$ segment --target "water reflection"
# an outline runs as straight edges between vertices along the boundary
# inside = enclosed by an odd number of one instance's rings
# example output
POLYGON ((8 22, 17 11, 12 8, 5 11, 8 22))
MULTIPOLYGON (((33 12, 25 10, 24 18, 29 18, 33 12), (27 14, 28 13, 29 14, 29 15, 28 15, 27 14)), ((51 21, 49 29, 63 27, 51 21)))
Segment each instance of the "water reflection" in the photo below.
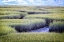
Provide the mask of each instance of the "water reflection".
POLYGON ((29 31, 31 32, 49 32, 49 27, 43 27, 45 28, 41 28, 34 30, 29 31))

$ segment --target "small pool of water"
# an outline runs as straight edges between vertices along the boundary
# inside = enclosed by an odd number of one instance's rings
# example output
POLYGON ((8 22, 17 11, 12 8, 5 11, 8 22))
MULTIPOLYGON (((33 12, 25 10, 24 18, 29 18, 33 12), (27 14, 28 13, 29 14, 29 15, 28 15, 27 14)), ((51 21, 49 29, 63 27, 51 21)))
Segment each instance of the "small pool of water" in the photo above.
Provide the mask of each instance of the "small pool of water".
POLYGON ((45 27, 43 28, 38 29, 34 30, 29 31, 31 32, 49 32, 49 27, 45 27))

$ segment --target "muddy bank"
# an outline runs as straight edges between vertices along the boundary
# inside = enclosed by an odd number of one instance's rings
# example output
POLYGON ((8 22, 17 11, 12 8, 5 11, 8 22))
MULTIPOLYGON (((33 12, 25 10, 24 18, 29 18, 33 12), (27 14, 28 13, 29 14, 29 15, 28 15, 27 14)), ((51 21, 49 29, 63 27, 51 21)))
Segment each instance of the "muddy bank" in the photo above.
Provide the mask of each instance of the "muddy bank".
POLYGON ((29 14, 50 14, 52 12, 26 12, 29 14))
POLYGON ((46 22, 45 26, 49 26, 51 24, 49 23, 58 22, 64 22, 64 20, 56 19, 52 19, 46 18, 44 19, 46 22))
POLYGON ((15 28, 16 31, 21 32, 27 32, 33 30, 39 29, 45 27, 45 23, 39 22, 41 23, 37 23, 27 24, 22 25, 24 24, 16 25, 11 25, 12 28, 15 28))

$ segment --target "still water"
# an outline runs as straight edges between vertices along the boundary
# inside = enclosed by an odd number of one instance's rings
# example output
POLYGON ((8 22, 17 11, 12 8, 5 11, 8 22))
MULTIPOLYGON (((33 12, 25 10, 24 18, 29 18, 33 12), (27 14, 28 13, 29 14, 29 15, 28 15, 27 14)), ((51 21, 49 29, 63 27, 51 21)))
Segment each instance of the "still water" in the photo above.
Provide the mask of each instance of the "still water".
POLYGON ((49 32, 49 27, 45 27, 43 28, 38 29, 34 30, 29 31, 31 32, 49 32))

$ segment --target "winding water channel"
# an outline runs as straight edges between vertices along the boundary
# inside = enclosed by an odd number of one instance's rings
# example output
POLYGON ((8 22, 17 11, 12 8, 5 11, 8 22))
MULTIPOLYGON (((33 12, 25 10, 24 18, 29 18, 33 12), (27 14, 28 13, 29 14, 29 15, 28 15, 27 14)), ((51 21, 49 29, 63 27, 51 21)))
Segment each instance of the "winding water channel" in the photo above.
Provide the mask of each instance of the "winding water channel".
POLYGON ((41 28, 34 30, 29 31, 31 32, 49 32, 49 27, 43 27, 45 28, 41 28))

